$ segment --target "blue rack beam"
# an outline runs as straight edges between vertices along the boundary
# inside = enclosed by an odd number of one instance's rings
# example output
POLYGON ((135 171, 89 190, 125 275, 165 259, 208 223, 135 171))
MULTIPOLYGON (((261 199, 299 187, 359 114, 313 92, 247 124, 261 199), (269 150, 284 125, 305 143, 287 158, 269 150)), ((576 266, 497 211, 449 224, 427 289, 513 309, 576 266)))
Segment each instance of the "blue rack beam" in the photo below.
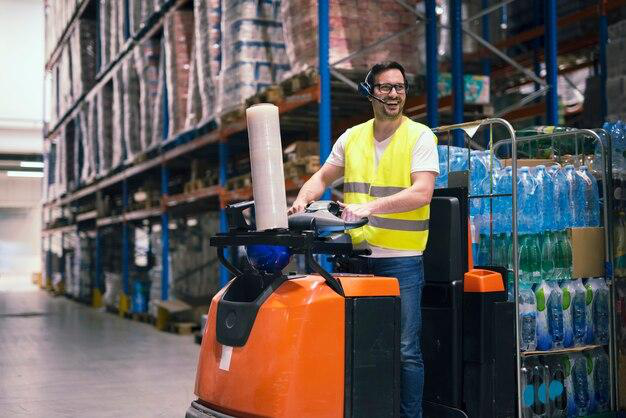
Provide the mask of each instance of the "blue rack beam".
MULTIPOLYGON (((463 45, 462 22, 462 0, 450 0, 451 40, 452 66, 452 81, 453 103, 453 124, 463 123, 464 111, 464 90, 463 67, 463 45)), ((453 132, 453 142, 455 146, 463 147, 464 142, 464 132, 458 129, 453 132)))
MULTIPOLYGON (((319 70, 320 78, 319 121, 318 130, 320 149, 320 164, 324 163, 331 151, 331 103, 329 53, 329 2, 325 1, 318 1, 318 20, 319 24, 318 37, 319 70)), ((329 189, 326 189, 321 199, 331 199, 331 193, 329 189)))
MULTIPOLYGON (((161 292, 161 300, 165 301, 169 299, 169 215, 166 209, 161 213, 161 230, 162 252, 161 292)), ((162 196, 168 196, 169 170, 165 165, 161 167, 161 192, 162 196)))
MULTIPOLYGON (((218 146, 219 162, 218 183, 222 188, 226 188, 228 160, 229 156, 229 146, 227 142, 221 141, 218 146)), ((221 288, 230 280, 230 275, 228 271, 221 262, 219 268, 219 282, 221 288)), ((224 208, 220 208, 220 232, 228 232, 228 220, 224 208)), ((229 260, 229 249, 225 249, 225 252, 224 256, 229 260)))
POLYGON ((558 125, 558 74, 557 51, 557 19, 556 0, 545 0, 545 50, 546 80, 549 86, 546 98, 546 118, 547 125, 558 125))
POLYGON ((439 126, 438 91, 437 81, 438 79, 437 42, 437 33, 436 28, 437 24, 436 7, 436 0, 426 0, 426 65, 427 111, 427 123, 431 128, 439 126))

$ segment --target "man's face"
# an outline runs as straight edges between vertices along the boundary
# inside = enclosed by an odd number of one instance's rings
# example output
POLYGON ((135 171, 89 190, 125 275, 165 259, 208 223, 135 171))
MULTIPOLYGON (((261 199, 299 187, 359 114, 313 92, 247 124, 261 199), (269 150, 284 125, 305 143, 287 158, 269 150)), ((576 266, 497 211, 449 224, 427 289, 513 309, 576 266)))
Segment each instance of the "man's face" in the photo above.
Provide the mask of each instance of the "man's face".
POLYGON ((374 80, 373 94, 387 103, 385 104, 373 99, 371 99, 375 116, 380 119, 393 120, 401 116, 406 97, 406 90, 404 89, 399 93, 395 87, 388 91, 383 91, 389 89, 389 86, 404 85, 404 79, 402 73, 397 69, 389 69, 377 74, 374 80))

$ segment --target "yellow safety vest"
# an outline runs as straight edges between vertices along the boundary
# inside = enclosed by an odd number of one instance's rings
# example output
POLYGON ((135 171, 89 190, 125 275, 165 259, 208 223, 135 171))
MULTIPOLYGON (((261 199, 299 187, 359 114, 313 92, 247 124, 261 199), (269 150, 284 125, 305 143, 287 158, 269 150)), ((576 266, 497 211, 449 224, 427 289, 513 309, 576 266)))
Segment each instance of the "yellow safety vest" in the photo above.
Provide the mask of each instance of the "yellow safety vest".
MULTIPOLYGON (((403 116, 403 120, 380 159, 377 169, 375 169, 374 118, 351 129, 345 147, 344 200, 346 204, 371 202, 377 198, 391 195, 411 186, 411 156, 415 143, 428 128, 403 116)), ((430 211, 430 205, 426 205, 418 209, 406 212, 371 215, 367 225, 349 231, 354 247, 363 246, 364 242, 380 247, 394 250, 421 251, 425 249, 428 237, 428 227, 430 211)))

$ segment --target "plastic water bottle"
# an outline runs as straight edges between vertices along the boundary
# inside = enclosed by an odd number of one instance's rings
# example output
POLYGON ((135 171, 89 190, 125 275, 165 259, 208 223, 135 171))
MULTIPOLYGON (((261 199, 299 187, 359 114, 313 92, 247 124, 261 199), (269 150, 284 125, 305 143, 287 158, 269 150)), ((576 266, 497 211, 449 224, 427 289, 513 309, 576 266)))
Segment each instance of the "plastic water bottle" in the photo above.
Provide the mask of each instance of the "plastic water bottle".
POLYGON ((435 181, 435 188, 446 188, 448 184, 448 147, 444 145, 437 145, 438 152, 439 166, 439 174, 435 181))
POLYGON ((590 285, 594 293, 593 300, 593 316, 592 320, 593 324, 593 332, 596 344, 608 344, 609 340, 609 289, 604 279, 602 277, 597 279, 589 279, 590 285))
POLYGON ((549 231, 542 233, 541 256, 541 266, 542 278, 545 280, 552 280, 556 279, 555 274, 555 265, 554 250, 555 244, 552 239, 552 235, 549 231))
POLYGON ((534 351, 537 346, 537 306, 534 292, 529 285, 520 283, 519 288, 519 301, 520 305, 519 309, 520 319, 520 346, 522 351, 534 351))
POLYGON ((589 279, 584 285, 585 291, 585 303, 586 311, 587 327, 587 331, 585 337, 585 344, 595 344, 594 321, 594 316, 593 312, 594 308, 594 299, 596 295, 595 289, 593 285, 593 280, 589 279))
POLYGON ((575 201, 576 184, 574 174, 574 169, 572 165, 569 165, 560 170, 555 175, 555 186, 558 193, 559 217, 559 229, 564 229, 573 226, 575 216, 576 212, 575 201))
POLYGON ((576 406, 574 394, 573 373, 572 367, 573 363, 571 355, 566 354, 559 357, 558 358, 562 365, 565 373, 565 383, 564 381, 566 395, 567 399, 567 416, 572 417, 576 416, 576 406))
POLYGON ((551 234, 550 234, 553 247, 554 269, 554 277, 558 280, 566 280, 571 278, 572 252, 568 235, 565 231, 561 231, 551 234))
POLYGON ((571 282, 573 288, 572 307, 573 337, 574 345, 581 346, 585 344, 585 339, 587 332, 587 325, 588 327, 586 302, 587 292, 580 279, 576 279, 571 282))
POLYGON ((574 400, 576 408, 576 412, 578 416, 585 416, 588 414, 590 401, 588 374, 588 363, 586 358, 582 354, 576 353, 571 355, 572 369, 572 377, 574 396, 574 400))
POLYGON ((587 167, 583 165, 579 169, 577 173, 582 181, 583 191, 582 189, 584 208, 584 226, 595 227, 600 226, 600 216, 599 193, 597 181, 593 175, 589 171, 587 167))
POLYGON ((573 284, 568 279, 559 283, 562 295, 563 309, 563 347, 569 348, 574 346, 573 331, 573 298, 575 291, 573 284))
POLYGON ((464 171, 468 170, 468 152, 466 149, 458 147, 450 147, 450 172, 455 172, 464 171))
MULTIPOLYGON (((499 196, 493 199, 495 208, 494 212, 494 232, 497 234, 511 232, 512 201, 511 196, 499 196)), ((496 194, 500 195, 512 193, 512 167, 508 166, 500 174, 496 184, 496 194)))
POLYGON ((554 214, 554 198, 555 192, 554 181, 546 169, 545 165, 538 165, 535 169, 533 174, 537 187, 536 192, 535 192, 539 208, 540 224, 541 231, 552 231, 556 230, 554 214))
POLYGON ((581 188, 581 179, 576 173, 574 166, 570 164, 565 166, 563 170, 565 180, 564 185, 564 192, 561 198, 563 199, 561 208, 564 208, 567 213, 568 224, 567 227, 579 227, 583 226, 583 222, 584 199, 581 188))
POLYGON ((518 174, 517 183, 518 188, 517 195, 518 230, 520 234, 535 234, 540 232, 540 223, 537 219, 540 213, 536 193, 537 184, 532 176, 528 167, 521 167, 518 174))
POLYGON ((549 416, 552 418, 563 418, 567 416, 567 394, 565 382, 566 378, 566 374, 563 366, 559 358, 555 356, 546 356, 544 359, 545 364, 548 369, 548 387, 549 401, 548 406, 549 416))
POLYGON ((534 235, 524 235, 520 237, 519 264, 519 268, 520 280, 526 283, 539 283, 541 280, 541 252, 539 244, 538 236, 533 234, 534 235))
POLYGON ((609 360, 608 356, 603 349, 599 348, 592 351, 591 355, 593 366, 594 398, 596 407, 596 412, 605 412, 609 410, 610 406, 609 389, 610 385, 609 378, 609 360))
POLYGON ((522 377, 522 416, 532 418, 548 417, 548 392, 549 372, 547 367, 539 363, 536 358, 530 358, 524 360, 521 371, 522 377))
POLYGON ((562 294, 559 287, 553 282, 542 281, 535 291, 537 311, 537 349, 544 351, 563 347, 563 317, 562 294))

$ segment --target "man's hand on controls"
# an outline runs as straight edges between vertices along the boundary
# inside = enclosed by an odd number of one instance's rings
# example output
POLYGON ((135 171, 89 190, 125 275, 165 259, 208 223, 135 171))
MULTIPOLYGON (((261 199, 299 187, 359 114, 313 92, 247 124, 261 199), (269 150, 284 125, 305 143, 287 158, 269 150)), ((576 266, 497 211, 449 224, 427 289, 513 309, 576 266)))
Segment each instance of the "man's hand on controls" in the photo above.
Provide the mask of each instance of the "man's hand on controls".
POLYGON ((304 200, 298 199, 296 199, 288 210, 288 215, 299 213, 304 211, 308 203, 304 200))
POLYGON ((357 222, 364 218, 368 217, 373 213, 368 203, 360 204, 347 204, 340 202, 338 202, 342 209, 342 219, 347 222, 357 222))

